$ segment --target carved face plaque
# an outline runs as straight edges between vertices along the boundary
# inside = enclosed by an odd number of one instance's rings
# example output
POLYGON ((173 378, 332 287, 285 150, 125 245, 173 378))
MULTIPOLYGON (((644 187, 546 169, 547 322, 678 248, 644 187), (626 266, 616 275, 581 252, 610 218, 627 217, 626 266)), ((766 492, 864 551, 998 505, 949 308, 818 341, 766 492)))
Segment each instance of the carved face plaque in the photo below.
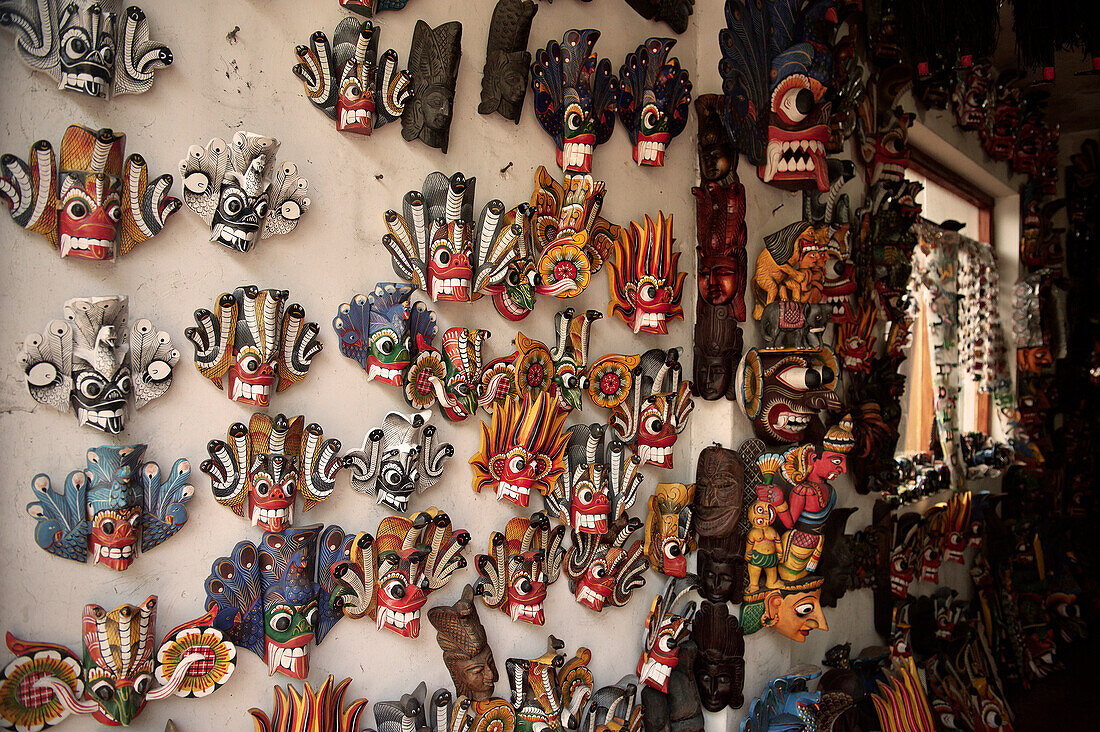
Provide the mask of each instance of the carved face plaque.
POLYGON ((727 605, 703 602, 693 621, 692 636, 699 650, 695 659, 693 671, 701 701, 706 709, 713 712, 719 711, 728 705, 736 709, 743 705, 744 658, 744 645, 743 634, 737 619, 729 614, 727 605))
POLYGON ((478 107, 478 113, 486 115, 496 112, 518 125, 526 92, 531 61, 531 55, 527 50, 532 20, 539 7, 531 0, 497 0, 490 23, 481 89, 481 101, 478 107))
POLYGON ((444 660, 459 696, 464 696, 476 702, 487 701, 492 697, 495 683, 499 677, 491 649, 474 603, 474 591, 472 586, 466 585, 459 600, 450 606, 438 606, 428 610, 428 619, 437 631, 437 640, 443 652, 444 660))
POLYGON ((820 593, 822 577, 809 577, 804 579, 785 583, 781 588, 763 590, 751 595, 746 593, 741 620, 746 632, 753 632, 760 627, 746 624, 746 617, 763 610, 763 616, 760 621, 764 627, 769 627, 785 637, 804 643, 809 633, 815 630, 828 631, 828 627, 821 604, 820 593))
POLYGON ((700 537, 726 537, 734 533, 740 520, 742 496, 744 492, 745 467, 737 451, 725 449, 717 445, 711 445, 701 451, 697 462, 693 514, 694 529, 700 537))
POLYGON ((418 20, 414 29, 408 60, 408 67, 412 80, 412 98, 406 105, 402 115, 402 136, 407 140, 419 139, 427 145, 447 152, 450 126, 453 115, 453 103, 461 53, 461 23, 454 21, 432 28, 422 20, 418 20))
POLYGON ((739 397, 742 407, 752 423, 755 434, 761 439, 772 444, 799 442, 820 409, 839 409, 840 402, 836 395, 838 372, 835 354, 828 347, 810 350, 790 349, 759 351, 753 348, 745 355, 739 373, 739 397))
POLYGON ((667 38, 650 38, 633 53, 628 55, 619 73, 620 85, 618 104, 619 115, 633 143, 633 159, 639 165, 662 166, 667 145, 685 128, 690 107, 692 86, 687 71, 681 68, 677 58, 668 59, 668 55, 676 40, 667 38))

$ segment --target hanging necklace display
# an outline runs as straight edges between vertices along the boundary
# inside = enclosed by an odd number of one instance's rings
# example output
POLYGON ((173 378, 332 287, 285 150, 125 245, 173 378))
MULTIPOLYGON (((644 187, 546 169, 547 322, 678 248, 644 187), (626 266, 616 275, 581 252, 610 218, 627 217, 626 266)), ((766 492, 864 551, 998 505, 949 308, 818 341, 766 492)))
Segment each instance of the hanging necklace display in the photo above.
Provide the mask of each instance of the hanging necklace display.
POLYGON ((617 106, 619 115, 633 145, 632 157, 638 165, 663 166, 666 147, 685 129, 690 108, 692 85, 687 71, 680 67, 678 58, 666 59, 676 39, 669 38, 650 38, 633 53, 628 55, 619 73, 620 86, 617 106))
POLYGON ((533 16, 538 12, 538 7, 533 0, 497 0, 490 22, 478 113, 484 115, 496 113, 518 125, 527 89, 531 60, 531 55, 527 50, 533 16))
POLYGON ((447 152, 455 92, 461 54, 462 23, 452 21, 433 28, 422 20, 418 20, 414 28, 408 59, 408 71, 412 78, 412 97, 407 103, 402 113, 402 136, 408 141, 419 139, 428 146, 447 152))
POLYGON ((562 544, 565 532, 565 526, 551 527, 548 515, 540 510, 529 517, 514 517, 507 523, 504 533, 493 531, 490 536, 487 555, 477 555, 475 562, 479 577, 474 586, 475 592, 488 607, 498 609, 508 615, 513 622, 520 621, 542 626, 545 619, 544 608, 547 586, 558 580, 565 554, 562 544))

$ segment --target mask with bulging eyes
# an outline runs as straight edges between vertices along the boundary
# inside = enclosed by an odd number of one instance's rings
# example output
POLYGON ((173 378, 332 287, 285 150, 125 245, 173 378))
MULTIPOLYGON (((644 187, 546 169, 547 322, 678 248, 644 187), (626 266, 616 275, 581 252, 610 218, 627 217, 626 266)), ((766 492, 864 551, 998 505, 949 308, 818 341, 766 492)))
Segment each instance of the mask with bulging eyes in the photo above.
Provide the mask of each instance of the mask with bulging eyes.
POLYGON ((841 406, 836 391, 839 381, 839 371, 836 357, 831 349, 825 347, 818 349, 783 349, 765 350, 751 349, 742 360, 737 377, 740 404, 752 423, 755 435, 769 444, 783 444, 801 441, 806 431, 822 409, 835 410, 841 406))
POLYGON ((116 44, 115 37, 117 18, 114 12, 104 13, 98 2, 86 8, 80 8, 74 3, 63 12, 60 26, 59 61, 60 78, 59 89, 77 91, 96 97, 109 98, 114 85, 116 44))

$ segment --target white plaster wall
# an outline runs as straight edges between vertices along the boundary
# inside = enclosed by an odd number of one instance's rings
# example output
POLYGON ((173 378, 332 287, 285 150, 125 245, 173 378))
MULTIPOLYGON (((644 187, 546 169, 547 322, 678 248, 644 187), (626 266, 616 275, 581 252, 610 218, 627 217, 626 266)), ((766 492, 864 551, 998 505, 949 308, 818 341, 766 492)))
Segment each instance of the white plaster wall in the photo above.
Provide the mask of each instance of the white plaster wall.
MULTIPOLYGON (((556 171, 553 144, 538 126, 528 100, 519 127, 501 118, 476 115, 488 22, 494 3, 415 0, 402 12, 381 14, 382 48, 395 47, 404 63, 415 21, 463 21, 463 53, 449 154, 402 140, 397 122, 367 138, 337 133, 332 123, 308 103, 292 73, 293 48, 318 28, 330 33, 343 15, 335 0, 242 2, 144 0, 155 37, 172 47, 176 60, 146 95, 121 97, 107 104, 60 92, 18 62, 6 37, 0 50, 0 151, 24 155, 35 140, 47 137, 56 147, 68 123, 111 128, 128 134, 128 151, 145 155, 152 174, 173 173, 189 146, 246 129, 282 139, 280 160, 294 161, 311 183, 312 208, 293 234, 264 242, 244 256, 208 242, 208 228, 186 208, 160 234, 114 265, 60 260, 39 236, 0 221, 5 299, 0 325, 0 436, 11 448, 0 455, 0 506, 9 528, 0 535, 0 555, 14 558, 0 574, 0 625, 23 638, 80 646, 80 608, 91 601, 109 608, 157 594, 160 632, 201 614, 209 565, 243 539, 258 540, 259 532, 211 500, 208 478, 197 471, 208 439, 223 438, 229 423, 248 420, 249 408, 229 401, 194 370, 184 332, 196 307, 211 307, 219 293, 245 283, 287 289, 319 325, 325 347, 304 382, 274 398, 271 411, 305 415, 351 450, 388 410, 406 408, 396 389, 367 383, 357 366, 340 355, 330 324, 339 304, 394 276, 382 245, 382 214, 433 170, 478 177, 476 206, 497 196, 510 205, 529 198, 537 165, 556 171), (121 440, 77 427, 74 418, 33 404, 14 359, 25 334, 43 329, 71 296, 129 294, 131 318, 146 317, 171 333, 183 355, 170 393, 132 417, 121 440), (68 562, 39 550, 33 543, 33 521, 24 512, 31 476, 44 471, 57 481, 82 464, 89 446, 148 442, 148 458, 167 466, 180 455, 192 460, 195 490, 188 527, 122 573, 68 562), (225 34, 239 26, 235 45, 225 34)), ((591 667, 599 686, 633 672, 640 649, 643 618, 663 579, 653 572, 629 606, 594 615, 573 601, 564 578, 550 591, 544 628, 509 622, 502 613, 481 611, 501 672, 507 656, 533 657, 544 651, 547 632, 593 651, 591 667)), ((373 700, 396 699, 424 679, 431 690, 450 683, 429 624, 415 641, 375 630, 371 622, 344 619, 311 654, 311 681, 352 676, 351 694, 373 700)), ((694 270, 695 120, 670 147, 663 170, 636 167, 623 129, 596 152, 594 174, 608 183, 603 215, 619 225, 660 209, 675 216, 682 266, 694 270)), ((871 626, 869 591, 850 592, 829 615, 830 633, 815 633, 801 646, 766 632, 746 638, 746 699, 795 663, 818 663, 828 646, 850 640, 855 651, 878 640, 871 626)), ((170 716, 185 730, 250 729, 249 707, 270 709, 272 684, 262 660, 242 650, 234 678, 214 697, 196 702, 175 699, 149 705, 134 727, 159 731, 170 716)), ((414 506, 439 505, 474 536, 467 558, 485 550, 488 535, 515 514, 512 506, 472 492, 466 459, 477 449, 479 426, 470 419, 461 425, 439 421, 441 437, 457 449, 443 481, 414 506)), ((614 0, 586 4, 562 0, 541 4, 531 34, 531 51, 575 26, 601 29, 597 51, 618 69, 625 55, 650 35, 671 35, 614 0)), ((694 481, 694 455, 713 440, 734 448, 752 432, 732 402, 699 402, 670 471, 648 469, 633 515, 640 515, 657 481, 694 481)), ((719 91, 717 29, 723 25, 722 2, 699 1, 691 27, 674 50, 695 80, 695 95, 719 91)), ((743 160, 740 173, 747 190, 750 268, 761 248, 761 237, 800 216, 801 196, 763 185, 743 160)), ((606 317, 593 328, 594 353, 637 352, 656 346, 682 345, 689 375, 696 281, 689 276, 683 300, 687 321, 673 326, 669 337, 633 336, 624 324, 606 317)), ((384 514, 370 500, 351 491, 344 474, 333 497, 298 521, 338 523, 347 531, 373 530, 384 514)), ((499 318, 488 299, 471 305, 436 305, 441 325, 485 326, 494 332, 487 356, 505 354, 516 325, 499 318)), ((607 277, 600 273, 584 295, 569 304, 545 298, 520 328, 529 336, 549 340, 556 307, 607 309, 607 277)), ((872 498, 857 496, 843 479, 839 504, 861 507, 848 524, 851 532, 869 522, 872 498)), ((477 573, 471 568, 430 598, 429 605, 452 603, 477 573)), ((734 729, 742 712, 708 715, 707 730, 734 729)), ((603 421, 607 414, 589 405, 570 421, 603 421)), ((97 727, 85 717, 64 723, 72 732, 97 727)), ((745 324, 746 348, 760 342, 754 324, 745 324)), ((853 205, 862 201, 862 182, 849 184, 853 205)), ((946 120, 933 119, 931 127, 943 136, 946 120)), ((503 678, 496 693, 508 694, 503 678)))

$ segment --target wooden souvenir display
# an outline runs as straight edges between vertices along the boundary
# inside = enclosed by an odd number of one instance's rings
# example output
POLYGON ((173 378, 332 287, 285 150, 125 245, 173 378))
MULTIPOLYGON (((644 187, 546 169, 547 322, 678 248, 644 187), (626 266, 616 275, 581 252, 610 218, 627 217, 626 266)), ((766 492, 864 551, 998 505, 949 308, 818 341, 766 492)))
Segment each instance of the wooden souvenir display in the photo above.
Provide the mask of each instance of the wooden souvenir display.
POLYGON ((507 658, 506 664, 511 690, 511 702, 519 722, 535 728, 553 730, 576 728, 581 718, 581 712, 594 686, 592 674, 587 665, 592 656, 588 648, 580 647, 572 658, 566 659, 564 651, 565 643, 551 635, 547 637, 547 652, 535 659, 507 658))
POLYGON ((644 226, 631 221, 630 228, 621 229, 610 266, 609 280, 610 290, 609 314, 617 317, 627 323, 635 334, 642 332, 663 335, 667 334, 669 321, 683 319, 683 312, 680 304, 685 273, 677 271, 679 252, 673 252, 672 217, 665 218, 660 211, 655 222, 646 214, 644 226))
POLYGON ((673 577, 684 577, 687 573, 687 554, 696 548, 692 530, 692 502, 695 492, 695 484, 669 483, 659 483, 649 501, 645 535, 645 552, 654 568, 666 575, 673 577))
POLYGON ((737 619, 730 614, 725 603, 716 604, 703 600, 693 620, 691 637, 698 649, 693 668, 694 677, 702 704, 707 711, 717 712, 728 706, 733 709, 738 709, 743 705, 744 661, 744 643, 743 634, 737 619))
POLYGON ((745 467, 738 452, 714 444, 701 450, 697 463, 696 484, 692 513, 693 529, 698 538, 698 573, 700 581, 700 594, 713 602, 724 602, 731 599, 739 599, 745 571, 742 546, 744 542, 743 496, 745 491, 745 467))
POLYGON ((494 532, 490 535, 487 555, 478 555, 475 560, 479 578, 474 587, 475 592, 488 607, 501 610, 513 620, 540 625, 544 623, 544 604, 547 586, 558 579, 565 553, 562 543, 565 531, 565 526, 550 527, 550 520, 545 512, 537 512, 528 517, 515 517, 508 522, 504 533, 494 532))
POLYGON ((23 228, 40 234, 64 257, 98 260, 113 260, 160 233, 167 221, 181 206, 180 200, 168 195, 173 182, 172 175, 164 174, 150 181, 147 164, 142 156, 136 153, 124 158, 125 135, 106 129, 94 130, 78 125, 70 125, 63 136, 57 161, 49 140, 40 140, 33 145, 26 161, 9 154, 0 158, 0 199, 7 203, 13 220, 23 228))
POLYGON ((654 37, 648 39, 627 57, 619 73, 618 113, 633 145, 632 156, 637 165, 663 166, 667 147, 685 128, 690 107, 692 86, 687 70, 680 67, 678 57, 668 58, 668 54, 675 43, 675 39, 654 37))
POLYGON ((460 22, 452 21, 433 28, 422 20, 418 20, 414 28, 408 60, 408 71, 412 78, 412 99, 408 101, 402 114, 402 136, 408 141, 419 139, 428 146, 447 152, 456 85, 461 55, 461 41, 462 27, 460 22))
POLYGON ((25 340, 18 357, 30 394, 35 401, 63 412, 73 410, 79 424, 111 435, 123 432, 130 408, 139 409, 149 402, 164 395, 172 384, 172 369, 180 358, 167 331, 158 331, 148 319, 137 320, 130 328, 128 324, 128 298, 124 296, 73 298, 63 305, 64 320, 52 320, 42 334, 33 334, 25 340))
POLYGON ((519 125, 527 88, 532 56, 527 50, 532 20, 539 8, 533 0, 497 0, 490 23, 481 89, 481 101, 478 107, 479 114, 488 115, 495 112, 519 125))
POLYGON ((452 679, 458 696, 467 698, 474 702, 486 702, 492 698, 495 684, 499 677, 492 650, 489 646, 485 630, 478 615, 473 587, 467 584, 464 588, 460 599, 450 606, 437 606, 428 610, 427 617, 437 631, 437 640, 443 652, 444 662, 452 679))
MULTIPOLYGON (((643 651, 636 670, 640 682, 663 693, 669 692, 669 677, 681 661, 679 657, 680 645, 689 637, 697 604, 693 601, 685 601, 686 597, 697 586, 697 578, 690 574, 683 577, 669 577, 662 594, 655 597, 645 623, 645 633, 643 641, 643 651)), ((691 678, 691 665, 686 665, 686 675, 691 678)))
POLYGON ((606 367, 594 369, 588 393, 596 405, 612 404, 609 423, 615 437, 631 447, 644 463, 665 468, 673 467, 673 447, 679 433, 685 429, 689 415, 694 408, 694 402, 690 395, 691 382, 681 380, 680 348, 667 349, 651 349, 640 356, 627 379, 622 367, 634 360, 627 357, 605 357, 596 363, 606 367))
POLYGON ((249 712, 253 719, 254 732, 360 732, 359 720, 366 711, 368 702, 366 698, 353 699, 345 705, 345 698, 352 679, 346 678, 337 683, 331 673, 316 691, 306 681, 301 692, 288 683, 285 690, 279 686, 274 686, 274 707, 270 717, 260 708, 251 708, 249 712))

